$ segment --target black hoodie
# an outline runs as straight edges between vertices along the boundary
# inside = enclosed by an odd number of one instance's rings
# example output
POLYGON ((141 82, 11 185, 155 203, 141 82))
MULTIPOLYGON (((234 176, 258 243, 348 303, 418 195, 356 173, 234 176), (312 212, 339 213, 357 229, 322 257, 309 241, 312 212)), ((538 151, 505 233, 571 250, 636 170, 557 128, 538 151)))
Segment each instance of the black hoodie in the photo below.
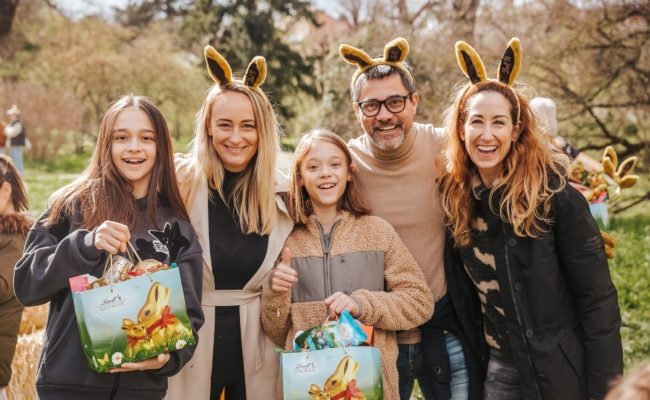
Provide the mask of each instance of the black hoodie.
MULTIPOLYGON (((119 373, 97 373, 88 366, 82 348, 68 278, 88 273, 96 276, 101 276, 106 253, 96 249, 93 244, 94 231, 79 229, 79 214, 74 216, 71 223, 63 221, 64 229, 61 235, 61 223, 49 228, 42 226, 50 211, 46 211, 33 226, 28 236, 23 256, 17 264, 14 277, 14 286, 17 298, 23 305, 30 306, 51 302, 47 323, 45 341, 39 364, 36 385, 40 399, 126 399, 142 400, 163 398, 166 394, 168 377, 178 372, 193 355, 194 347, 186 348, 170 353, 171 359, 163 368, 156 370, 119 373)), ((170 258, 177 263, 180 273, 188 315, 191 321, 195 337, 204 320, 201 308, 202 250, 190 222, 178 217, 169 207, 158 206, 157 213, 160 227, 146 226, 147 216, 146 203, 142 200, 138 202, 140 209, 140 217, 131 233, 131 240, 142 259, 153 258, 171 265, 170 258)))

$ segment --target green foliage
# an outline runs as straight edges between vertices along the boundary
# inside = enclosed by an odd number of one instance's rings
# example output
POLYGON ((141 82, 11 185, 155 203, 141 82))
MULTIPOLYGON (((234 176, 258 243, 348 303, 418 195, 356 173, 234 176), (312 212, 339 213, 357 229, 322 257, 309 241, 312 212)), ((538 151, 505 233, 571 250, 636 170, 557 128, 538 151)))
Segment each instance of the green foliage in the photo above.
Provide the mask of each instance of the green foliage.
POLYGON ((95 17, 88 17, 78 20, 70 20, 48 8, 44 3, 32 0, 20 5, 11 44, 15 48, 10 58, 0 60, 0 106, 5 107, 13 103, 19 104, 28 125, 30 137, 34 146, 31 156, 41 161, 53 161, 59 150, 72 143, 77 151, 82 151, 84 143, 95 136, 102 117, 109 104, 125 94, 147 95, 162 110, 175 137, 191 134, 194 116, 208 87, 204 68, 198 66, 200 57, 187 54, 180 46, 173 22, 155 21, 148 24, 146 30, 135 27, 126 27, 95 17))
POLYGON ((254 55, 261 55, 266 58, 268 71, 264 89, 277 103, 279 113, 285 117, 294 117, 292 110, 286 107, 286 98, 301 93, 316 96, 316 90, 312 79, 313 67, 311 60, 304 57, 290 46, 278 26, 301 17, 314 20, 309 8, 310 3, 304 0, 278 1, 234 0, 227 1, 197 0, 189 4, 185 10, 184 22, 182 31, 188 43, 187 46, 195 48, 205 44, 205 37, 227 59, 234 71, 242 73, 254 55))
POLYGON ((617 217, 611 222, 610 231, 617 239, 619 243, 614 261, 610 263, 612 277, 618 292, 618 297, 623 319, 622 334, 624 350, 624 359, 626 370, 632 369, 650 356, 650 294, 650 255, 647 250, 650 246, 650 216, 646 213, 642 215, 617 217))
POLYGON ((33 215, 38 216, 46 209, 48 200, 55 191, 74 180, 80 171, 75 173, 70 173, 52 172, 47 166, 39 165, 35 165, 28 163, 26 169, 25 180, 27 187, 30 209, 33 215))
POLYGON ((300 139, 300 137, 292 136, 294 137, 288 137, 286 136, 281 138, 281 147, 283 151, 292 153, 296 151, 295 150, 297 146, 300 139))
POLYGON ((52 173, 77 174, 84 170, 91 156, 91 152, 86 151, 79 153, 71 152, 63 156, 57 157, 49 161, 37 162, 30 160, 26 160, 27 168, 52 173))

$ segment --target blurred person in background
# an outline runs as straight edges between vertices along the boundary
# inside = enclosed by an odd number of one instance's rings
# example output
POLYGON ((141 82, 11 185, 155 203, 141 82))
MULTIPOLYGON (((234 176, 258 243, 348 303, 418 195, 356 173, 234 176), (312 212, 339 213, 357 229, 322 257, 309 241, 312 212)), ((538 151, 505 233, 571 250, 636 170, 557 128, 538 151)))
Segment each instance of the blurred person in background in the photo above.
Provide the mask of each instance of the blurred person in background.
POLYGON ((540 128, 549 135, 552 140, 554 145, 570 158, 573 164, 580 163, 589 171, 602 171, 602 166, 600 163, 569 143, 566 139, 558 134, 557 107, 555 101, 549 98, 543 97, 537 97, 530 100, 530 105, 537 119, 540 128))
POLYGON ((13 163, 22 177, 24 174, 23 153, 27 142, 26 131, 21 119, 21 113, 16 104, 14 104, 6 113, 9 118, 9 122, 4 129, 4 135, 6 136, 5 147, 6 153, 10 156, 13 163))
POLYGON ((28 231, 33 221, 31 215, 27 212, 28 204, 25 187, 21 177, 8 156, 0 154, 0 322, 0 400, 6 400, 5 388, 9 385, 11 377, 11 365, 16 346, 18 333, 23 307, 16 298, 13 287, 14 266, 21 256, 28 231))

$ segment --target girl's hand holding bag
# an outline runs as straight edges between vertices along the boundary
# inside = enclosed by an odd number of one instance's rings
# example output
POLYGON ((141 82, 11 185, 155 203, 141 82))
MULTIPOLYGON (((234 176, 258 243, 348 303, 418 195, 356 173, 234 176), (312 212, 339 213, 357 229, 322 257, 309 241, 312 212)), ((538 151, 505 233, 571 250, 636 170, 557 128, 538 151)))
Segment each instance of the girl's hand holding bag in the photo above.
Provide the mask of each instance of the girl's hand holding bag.
POLYGON ((69 278, 82 346, 90 367, 99 372, 118 372, 161 368, 169 359, 168 353, 196 343, 186 309, 184 295, 178 267, 173 262, 171 267, 154 260, 142 260, 128 241, 127 255, 131 260, 108 253, 103 276, 98 280, 88 274, 69 278), (133 268, 134 258, 139 261, 133 268))

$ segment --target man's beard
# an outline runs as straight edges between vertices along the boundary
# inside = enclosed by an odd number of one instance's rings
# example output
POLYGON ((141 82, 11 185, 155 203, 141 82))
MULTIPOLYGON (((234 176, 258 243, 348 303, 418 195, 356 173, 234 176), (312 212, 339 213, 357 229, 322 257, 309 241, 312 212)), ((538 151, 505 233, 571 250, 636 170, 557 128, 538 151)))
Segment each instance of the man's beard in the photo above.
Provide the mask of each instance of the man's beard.
POLYGON ((371 139, 376 146, 380 149, 386 151, 391 151, 396 149, 400 147, 403 143, 405 139, 405 132, 401 124, 397 124, 396 128, 400 130, 400 133, 396 135, 389 138, 382 136, 382 133, 374 128, 370 136, 371 139))

